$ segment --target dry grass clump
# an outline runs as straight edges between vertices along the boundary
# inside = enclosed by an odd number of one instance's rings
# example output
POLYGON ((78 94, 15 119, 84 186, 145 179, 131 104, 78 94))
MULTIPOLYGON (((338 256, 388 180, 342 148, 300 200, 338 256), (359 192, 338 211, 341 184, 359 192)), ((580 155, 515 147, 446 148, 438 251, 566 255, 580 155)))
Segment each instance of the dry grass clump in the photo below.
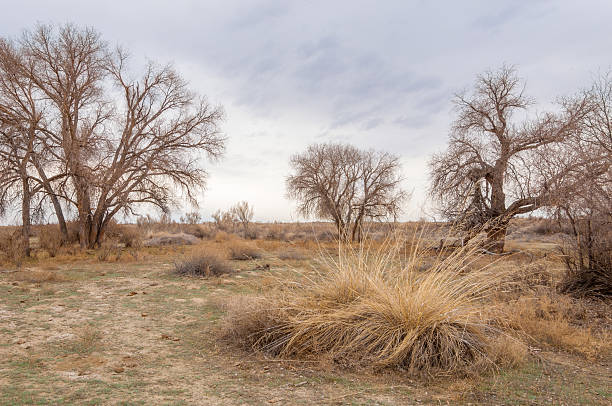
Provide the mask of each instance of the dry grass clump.
POLYGON ((75 338, 61 343, 59 346, 64 352, 85 355, 90 354, 95 351, 99 351, 102 347, 102 343, 103 333, 95 326, 91 325, 87 325, 76 331, 75 338))
POLYGON ((47 270, 30 269, 26 269, 15 272, 11 274, 11 280, 30 283, 39 284, 43 283, 64 282, 69 280, 66 276, 62 274, 55 271, 47 270))
POLYGON ((476 251, 471 247, 453 253, 445 259, 440 258, 426 273, 418 271, 421 259, 417 246, 408 260, 399 261, 397 254, 402 244, 386 244, 376 251, 340 245, 338 259, 326 258, 323 264, 327 271, 289 283, 279 280, 280 289, 273 295, 236 302, 230 305, 224 337, 247 348, 259 350, 276 357, 317 358, 329 358, 346 365, 382 367, 397 367, 414 372, 429 374, 439 372, 444 374, 473 372, 493 366, 496 358, 500 358, 500 348, 494 355, 491 337, 496 335, 482 315, 482 300, 488 293, 496 278, 485 269, 467 271, 475 261, 476 251))
POLYGON ((184 261, 175 264, 175 272, 180 275, 189 276, 202 276, 206 277, 213 276, 218 276, 231 273, 232 269, 228 263, 219 256, 213 253, 205 254, 196 255, 184 261))
POLYGON ((251 244, 245 242, 239 241, 230 241, 227 247, 229 251, 229 255, 230 259, 237 260, 248 260, 257 259, 261 258, 261 252, 258 248, 251 244))
MULTIPOLYGON (((545 294, 522 297, 505 305, 505 320, 510 328, 525 333, 534 346, 541 346, 569 352, 590 359, 606 358, 612 355, 612 334, 605 328, 595 330, 597 316, 589 315, 589 307, 587 303, 570 297, 549 292, 545 294)), ((604 314, 603 324, 609 323, 609 316, 604 314)))
POLYGON ((303 260, 307 258, 307 257, 304 251, 293 247, 289 247, 278 251, 277 256, 279 259, 284 260, 303 260))
POLYGON ((499 366, 516 368, 524 365, 528 357, 528 347, 523 341, 511 336, 507 334, 500 334, 490 341, 489 348, 489 358, 499 366))

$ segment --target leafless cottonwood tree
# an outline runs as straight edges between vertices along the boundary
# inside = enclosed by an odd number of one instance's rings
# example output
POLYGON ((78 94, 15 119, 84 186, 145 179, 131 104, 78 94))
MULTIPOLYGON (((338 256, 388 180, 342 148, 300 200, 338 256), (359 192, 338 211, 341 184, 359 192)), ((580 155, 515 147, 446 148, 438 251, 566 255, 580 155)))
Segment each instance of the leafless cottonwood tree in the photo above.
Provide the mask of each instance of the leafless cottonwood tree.
POLYGON ((484 225, 486 230, 491 251, 499 252, 503 250, 508 221, 515 215, 528 213, 542 207, 552 205, 565 193, 569 193, 585 174, 581 170, 585 160, 575 158, 566 143, 580 131, 585 117, 590 110, 590 99, 586 96, 559 101, 559 111, 540 113, 533 118, 523 118, 534 101, 524 94, 524 87, 514 68, 505 66, 498 70, 487 72, 477 78, 473 92, 458 94, 454 100, 457 116, 452 126, 448 148, 445 152, 433 156, 429 163, 431 180, 430 192, 447 218, 457 220, 471 230, 477 230, 484 225))
POLYGON ((586 93, 593 106, 585 118, 585 123, 578 137, 573 140, 571 147, 583 160, 588 162, 583 171, 589 176, 579 176, 579 182, 572 193, 565 194, 553 211, 560 221, 567 221, 571 227, 572 240, 562 249, 568 273, 560 286, 562 290, 571 293, 612 296, 612 76, 609 72, 598 77, 592 87, 586 93))
POLYGON ((37 130, 43 118, 38 106, 35 92, 31 80, 21 74, 22 55, 11 43, 0 39, 0 160, 2 161, 0 175, 0 204, 8 205, 10 201, 21 198, 22 240, 23 255, 30 256, 30 250, 29 240, 32 212, 31 207, 33 197, 36 193, 36 189, 41 184, 36 184, 32 175, 31 164, 34 154, 40 152, 38 147, 37 130))
MULTIPOLYGON (((217 127, 223 117, 221 108, 212 106, 204 99, 190 91, 186 82, 172 67, 149 63, 141 77, 134 79, 128 72, 128 55, 121 50, 110 51, 98 33, 89 28, 83 29, 70 25, 59 27, 41 25, 26 33, 14 45, 23 57, 18 64, 18 74, 13 80, 31 83, 42 119, 34 125, 34 136, 40 151, 32 154, 27 161, 36 173, 40 188, 52 203, 64 234, 64 207, 75 207, 78 218, 80 243, 84 247, 92 247, 100 243, 106 225, 120 211, 132 213, 142 204, 153 205, 165 211, 175 202, 173 196, 179 189, 191 202, 195 202, 195 190, 204 187, 206 173, 201 164, 203 154, 214 159, 222 154, 225 140, 217 127)), ((20 130, 8 119, 2 123, 14 130, 20 130)))
POLYGON ((290 164, 293 171, 286 180, 288 196, 298 202, 298 211, 305 216, 314 216, 334 221, 341 239, 348 240, 357 240, 362 238, 362 226, 364 221, 391 217, 395 218, 400 214, 402 203, 407 199, 407 193, 401 189, 400 163, 398 157, 384 152, 364 151, 348 144, 315 144, 308 147, 305 152, 291 157, 290 164))
POLYGON ((254 211, 252 205, 251 207, 247 201, 241 201, 234 205, 230 210, 234 218, 242 224, 244 234, 245 238, 248 235, 249 227, 254 215, 254 211))

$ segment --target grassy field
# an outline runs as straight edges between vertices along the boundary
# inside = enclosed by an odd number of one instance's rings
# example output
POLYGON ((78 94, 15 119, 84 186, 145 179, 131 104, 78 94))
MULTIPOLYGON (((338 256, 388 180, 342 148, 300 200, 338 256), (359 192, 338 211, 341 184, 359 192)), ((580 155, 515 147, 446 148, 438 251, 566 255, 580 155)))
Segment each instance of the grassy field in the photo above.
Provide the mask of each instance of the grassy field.
MULTIPOLYGON (((321 248, 314 244, 256 240, 262 258, 251 260, 230 260, 232 273, 218 277, 200 278, 178 276, 173 271, 175 263, 198 251, 225 252, 228 241, 204 241, 192 246, 114 250, 111 255, 101 255, 99 250, 27 262, 18 270, 7 268, 0 273, 0 405, 51 404, 161 404, 176 405, 207 404, 328 404, 332 405, 463 404, 522 405, 526 404, 607 405, 612 402, 612 363, 609 352, 610 306, 604 302, 582 304, 581 315, 565 320, 547 318, 547 335, 528 330, 529 355, 520 365, 477 376, 417 378, 399 370, 346 369, 332 362, 269 358, 262 354, 241 350, 219 338, 227 303, 266 290, 270 284, 296 272, 307 273, 317 268, 316 257, 321 248)), ((541 304, 526 305, 526 297, 542 301, 542 291, 513 292, 511 311, 519 312, 541 304)), ((555 265, 543 255, 548 248, 543 246, 529 256, 529 262, 536 256, 549 268, 555 265)), ((520 266, 525 260, 524 256, 505 259, 497 266, 520 266)), ((533 242, 512 241, 510 246, 527 248, 533 242)), ((568 309, 576 306, 570 301, 564 305, 568 309)), ((326 247, 333 251, 333 242, 326 247)))

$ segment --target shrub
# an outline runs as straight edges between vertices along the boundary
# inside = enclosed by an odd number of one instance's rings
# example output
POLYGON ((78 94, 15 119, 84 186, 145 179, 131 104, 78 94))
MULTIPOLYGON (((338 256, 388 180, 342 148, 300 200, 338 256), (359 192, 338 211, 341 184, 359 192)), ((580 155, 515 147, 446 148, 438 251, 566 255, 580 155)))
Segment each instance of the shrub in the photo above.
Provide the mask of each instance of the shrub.
POLYGON ((71 244, 78 243, 79 241, 79 227, 78 222, 74 221, 66 222, 68 238, 66 242, 63 244, 71 244))
POLYGON ((202 218, 201 214, 195 211, 191 211, 193 212, 184 213, 186 214, 180 218, 182 219, 180 219, 182 223, 194 225, 198 224, 202 222, 202 218))
POLYGON ((197 238, 192 235, 183 233, 175 234, 161 233, 157 233, 150 239, 144 242, 144 246, 151 247, 157 246, 176 245, 190 245, 194 244, 198 241, 197 238))
POLYGON ((278 258, 282 260, 302 260, 306 259, 306 256, 304 252, 295 248, 290 247, 280 251, 277 254, 278 258))
POLYGON ((127 226, 122 226, 119 237, 119 242, 123 244, 127 248, 139 248, 142 244, 141 235, 138 229, 133 227, 127 226))
POLYGON ((274 223, 269 225, 267 231, 265 235, 265 238, 271 240, 285 240, 286 238, 286 232, 281 224, 274 223))
POLYGON ((302 358, 313 357, 331 358, 346 365, 368 365, 376 367, 397 367, 420 373, 464 373, 492 366, 495 358, 504 358, 499 354, 492 354, 492 339, 496 335, 483 316, 481 300, 491 289, 497 281, 496 275, 484 269, 467 271, 466 264, 473 263, 477 254, 473 247, 454 252, 444 260, 440 259, 426 272, 418 272, 418 266, 421 260, 415 249, 412 261, 404 267, 398 267, 399 243, 391 247, 387 244, 378 251, 340 246, 337 259, 326 259, 324 263, 325 272, 288 283, 280 281, 277 293, 238 302, 230 306, 224 331, 225 338, 246 348, 259 350, 273 356, 302 358))
POLYGON ((104 241, 99 248, 97 258, 101 262, 109 261, 113 255, 115 258, 113 259, 118 260, 121 256, 121 249, 117 246, 115 242, 111 241, 104 241))
POLYGON ((38 233, 38 237, 39 247, 44 250, 47 251, 50 257, 55 257, 57 254, 62 244, 61 234, 58 226, 54 225, 45 225, 39 227, 38 233))
POLYGON ((180 275, 193 276, 202 276, 206 277, 211 276, 217 276, 233 272, 232 271, 231 267, 222 259, 217 255, 213 254, 201 254, 179 263, 175 263, 175 272, 180 275))
POLYGON ((220 231, 230 232, 234 232, 238 221, 234 214, 230 211, 217 210, 216 212, 211 215, 213 219, 216 228, 220 231))
POLYGON ((15 229, 14 231, 4 230, 0 233, 0 252, 2 252, 7 260, 20 267, 25 256, 23 236, 20 229, 15 229))
POLYGON ((182 227, 184 233, 192 235, 199 239, 210 238, 213 234, 210 229, 205 229, 203 226, 195 224, 187 224, 182 227))
POLYGON ((563 248, 561 249, 566 268, 566 274, 558 289, 563 293, 567 293, 577 296, 587 296, 612 297, 612 226, 612 218, 586 218, 574 221, 574 237, 568 240, 563 248))
POLYGON ((230 258, 234 260, 248 260, 257 259, 261 258, 261 252, 255 247, 250 244, 245 243, 238 241, 232 241, 229 246, 229 250, 230 258))

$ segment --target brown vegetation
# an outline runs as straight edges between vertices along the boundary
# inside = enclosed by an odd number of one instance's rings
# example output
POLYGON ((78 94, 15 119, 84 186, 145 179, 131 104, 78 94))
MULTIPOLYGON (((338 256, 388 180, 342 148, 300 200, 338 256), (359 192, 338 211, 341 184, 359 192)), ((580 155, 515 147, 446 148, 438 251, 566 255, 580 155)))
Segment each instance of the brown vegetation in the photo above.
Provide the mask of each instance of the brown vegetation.
POLYGON ((230 265, 217 254, 213 253, 202 253, 193 256, 189 259, 175 264, 175 272, 180 275, 191 276, 201 276, 205 277, 214 276, 218 276, 232 272, 230 265))
POLYGON ((497 334, 483 318, 482 301, 498 280, 484 268, 470 269, 477 255, 471 246, 439 259, 425 272, 419 271, 422 258, 417 246, 408 255, 408 262, 401 266, 398 255, 403 244, 396 243, 392 245, 386 244, 374 251, 361 247, 342 246, 338 258, 327 259, 327 267, 316 276, 288 283, 279 281, 286 288, 250 301, 241 300, 236 307, 230 306, 225 335, 228 340, 240 343, 246 348, 258 349, 275 356, 300 358, 325 357, 344 364, 379 367, 399 367, 417 373, 466 373, 488 368, 492 359, 504 358, 498 345, 495 356, 487 356, 497 334))
POLYGON ((0 39, 0 154, 2 165, 0 173, 0 205, 3 210, 16 196, 20 196, 24 243, 24 255, 29 256, 29 235, 33 204, 40 210, 52 209, 64 240, 69 238, 64 212, 67 206, 76 210, 80 245, 89 248, 101 244, 106 227, 120 211, 133 213, 143 205, 154 206, 166 213, 172 204, 175 190, 180 188, 193 203, 195 190, 204 187, 206 172, 198 163, 193 154, 203 153, 213 159, 223 153, 224 140, 217 127, 223 115, 221 108, 212 106, 189 90, 185 81, 172 67, 149 62, 140 78, 134 79, 128 64, 128 53, 118 48, 112 52, 96 31, 69 25, 58 27, 40 25, 17 40, 0 39))
POLYGON ((231 259, 238 260, 246 260, 257 259, 261 258, 261 253, 259 249, 255 246, 251 244, 238 240, 231 240, 228 245, 229 254, 231 259))
MULTIPOLYGON (((526 112, 533 101, 526 95, 514 68, 503 67, 497 71, 488 72, 478 77, 472 94, 459 94, 455 99, 458 115, 453 125, 447 151, 432 158, 430 164, 432 182, 430 192, 437 201, 444 216, 453 219, 466 228, 468 239, 483 227, 488 234, 490 249, 497 252, 503 251, 508 222, 513 216, 531 212, 542 207, 554 207, 585 182, 610 171, 609 152, 590 150, 584 154, 578 147, 586 137, 585 124, 597 105, 591 92, 562 100, 559 105, 559 113, 548 112, 520 123, 512 120, 521 111, 526 112)), ((600 120, 594 124, 597 131, 610 132, 600 120)))
POLYGON ((400 214, 402 205, 408 197, 407 193, 400 188, 401 180, 399 158, 389 153, 372 151, 364 151, 347 144, 313 144, 303 153, 292 156, 290 163, 293 171, 289 176, 286 183, 288 195, 299 203, 298 210, 305 216, 313 215, 319 218, 333 220, 340 240, 361 240, 363 233, 363 224, 367 221, 394 219, 400 214))

